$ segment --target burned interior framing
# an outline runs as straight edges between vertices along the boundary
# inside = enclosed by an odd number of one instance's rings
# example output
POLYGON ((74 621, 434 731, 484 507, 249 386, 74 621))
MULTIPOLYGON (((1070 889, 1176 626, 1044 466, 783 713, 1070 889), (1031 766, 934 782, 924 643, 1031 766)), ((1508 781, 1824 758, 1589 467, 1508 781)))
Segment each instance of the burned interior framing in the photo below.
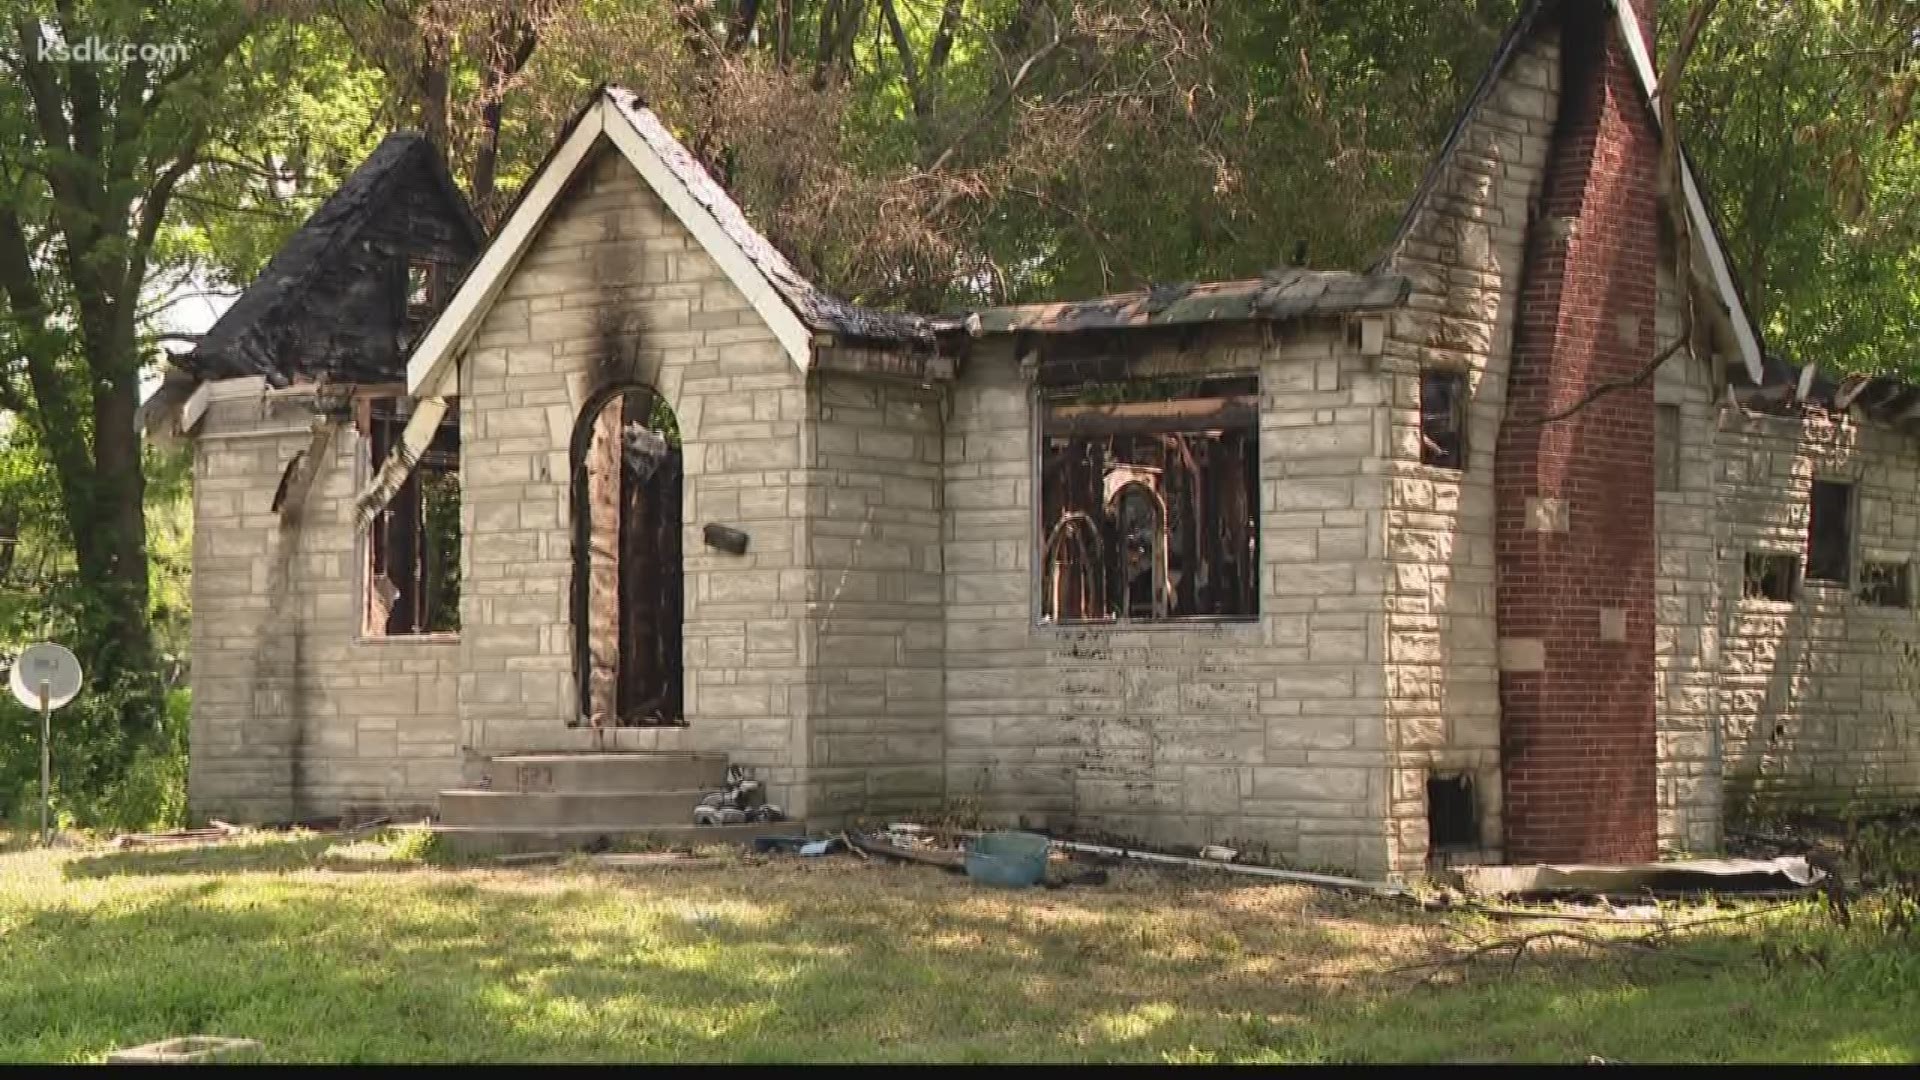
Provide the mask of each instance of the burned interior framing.
MULTIPOLYGON (((370 524, 366 549, 364 632, 372 638, 457 633, 460 627, 461 525, 459 473, 460 443, 458 407, 450 403, 431 440, 403 483, 370 524)), ((415 403, 402 395, 359 397, 355 419, 369 442, 372 463, 384 462, 399 443, 415 403)))
POLYGON ((1258 544, 1258 387, 1255 375, 1180 376, 1088 383, 1041 391, 1039 536, 1042 622, 1054 624, 1150 622, 1193 618, 1250 619, 1257 616, 1258 544))
POLYGON ((588 401, 577 422, 571 445, 571 493, 573 530, 571 603, 575 666, 583 724, 600 727, 684 724, 682 649, 683 583, 681 552, 683 468, 679 432, 670 408, 654 390, 640 384, 606 388, 588 401))

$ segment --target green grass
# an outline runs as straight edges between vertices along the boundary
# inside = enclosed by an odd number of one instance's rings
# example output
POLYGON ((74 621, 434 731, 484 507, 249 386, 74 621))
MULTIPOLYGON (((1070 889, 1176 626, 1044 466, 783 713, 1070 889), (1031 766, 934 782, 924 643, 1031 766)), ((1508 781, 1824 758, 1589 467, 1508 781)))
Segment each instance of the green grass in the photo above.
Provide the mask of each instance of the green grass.
POLYGON ((1687 951, 1716 961, 1710 967, 1560 949, 1516 966, 1492 962, 1426 987, 1387 969, 1443 954, 1456 928, 1481 936, 1512 930, 1217 875, 1184 879, 1125 869, 1106 886, 1008 894, 925 868, 832 860, 726 861, 718 868, 607 871, 577 860, 556 867, 503 869, 430 865, 431 853, 404 835, 343 845, 324 837, 268 837, 184 851, 11 851, 0 860, 0 1060, 98 1061, 108 1050, 190 1033, 255 1037, 281 1061, 746 1060, 923 1060, 1276 1061, 1499 1060, 1912 1061, 1920 1056, 1920 948, 1903 938, 1828 928, 1813 907, 1695 932, 1687 951), (1759 944, 1787 939, 1822 960, 1768 960, 1759 944))

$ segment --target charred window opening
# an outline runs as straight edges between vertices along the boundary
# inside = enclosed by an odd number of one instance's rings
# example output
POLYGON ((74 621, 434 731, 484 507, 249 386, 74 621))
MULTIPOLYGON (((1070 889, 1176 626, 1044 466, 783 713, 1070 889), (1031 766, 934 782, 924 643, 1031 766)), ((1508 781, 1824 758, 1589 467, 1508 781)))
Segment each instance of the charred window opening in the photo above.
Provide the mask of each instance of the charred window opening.
POLYGON ((1479 848, 1481 840, 1478 807, 1471 776, 1465 773, 1449 775, 1430 775, 1427 781, 1429 851, 1440 852, 1479 848))
POLYGON ((1254 377, 1195 377, 1089 385, 1043 399, 1039 538, 1042 573, 1041 620, 1046 623, 1140 622, 1189 618, 1239 619, 1257 616, 1258 492, 1258 386, 1254 377))
POLYGON ((1912 607, 1910 562, 1882 562, 1870 561, 1863 563, 1858 594, 1860 601, 1868 605, 1902 609, 1912 607))
POLYGON ((1424 464, 1459 470, 1464 469, 1466 461, 1466 379, 1464 373, 1453 371, 1427 370, 1422 372, 1420 388, 1421 414, 1421 459, 1424 464))
POLYGON ((1852 531, 1852 506, 1853 484, 1815 480, 1812 489, 1809 524, 1807 575, 1809 580, 1846 584, 1849 578, 1852 531))
MULTIPOLYGON (((459 627, 461 517, 459 478, 459 433, 457 403, 451 403, 432 440, 398 491, 372 523, 368 547, 365 632, 373 637, 458 633, 459 627)), ((388 397, 363 400, 361 429, 367 433, 373 463, 385 462, 399 442, 414 405, 408 398, 388 397)))
POLYGON ((670 406, 648 387, 626 387, 606 391, 590 400, 577 423, 572 449, 574 652, 582 719, 592 726, 656 726, 682 723, 682 467, 680 437, 670 406))
POLYGON ((1791 602, 1794 597, 1798 558, 1794 555, 1750 552, 1745 555, 1743 595, 1745 599, 1791 602))
POLYGON ((1679 475, 1681 417, 1679 405, 1664 404, 1655 406, 1655 467, 1656 491, 1676 491, 1680 490, 1679 475))
POLYGON ((445 268, 433 260, 413 255, 403 260, 404 276, 400 295, 405 299, 402 314, 402 346, 407 347, 418 340, 439 309, 445 298, 445 268))

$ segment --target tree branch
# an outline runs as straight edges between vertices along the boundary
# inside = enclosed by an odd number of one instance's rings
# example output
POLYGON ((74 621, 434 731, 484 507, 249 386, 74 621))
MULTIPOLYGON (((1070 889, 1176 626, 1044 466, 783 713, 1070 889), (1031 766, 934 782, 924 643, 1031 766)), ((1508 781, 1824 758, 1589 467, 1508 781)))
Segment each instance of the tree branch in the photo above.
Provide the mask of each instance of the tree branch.
MULTIPOLYGON (((1026 58, 1001 94, 990 107, 977 114, 973 121, 935 160, 925 171, 936 172, 943 168, 954 155, 986 122, 1005 110, 1015 97, 1021 85, 1036 66, 1064 44, 1064 31, 1055 15, 1053 36, 1048 42, 1026 58)), ((937 217, 946 200, 944 200, 929 217, 937 217)))
POLYGON ((920 76, 917 60, 913 53, 912 44, 901 22, 893 0, 880 0, 880 4, 894 47, 900 58, 903 78, 907 84, 914 115, 925 116, 928 101, 920 76))
POLYGON ((137 296, 144 281, 149 255, 178 183, 193 168, 198 158, 190 148, 159 176, 142 199, 134 242, 128 254, 122 296, 137 296))

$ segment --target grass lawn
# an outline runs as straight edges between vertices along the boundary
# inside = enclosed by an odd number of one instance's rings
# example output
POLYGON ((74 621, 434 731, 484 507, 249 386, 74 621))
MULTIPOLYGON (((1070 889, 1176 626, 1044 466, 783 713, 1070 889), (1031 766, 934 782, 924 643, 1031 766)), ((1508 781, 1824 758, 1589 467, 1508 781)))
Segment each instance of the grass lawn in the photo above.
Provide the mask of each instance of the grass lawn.
POLYGON ((408 839, 355 842, 264 836, 215 848, 165 852, 27 851, 0 854, 0 1060, 91 1061, 116 1048, 192 1033, 261 1038, 272 1059, 292 1061, 731 1060, 1071 1060, 1184 1061, 1583 1060, 1912 1061, 1920 1056, 1920 943, 1897 935, 1832 929, 1813 905, 1692 932, 1684 951, 1712 964, 1563 948, 1518 963, 1482 963, 1427 985, 1388 969, 1445 954, 1465 939, 1517 930, 1217 875, 1175 876, 1125 868, 1105 886, 1009 894, 931 869, 834 859, 754 862, 735 855, 713 868, 597 869, 579 862, 529 870, 424 865, 408 839))

